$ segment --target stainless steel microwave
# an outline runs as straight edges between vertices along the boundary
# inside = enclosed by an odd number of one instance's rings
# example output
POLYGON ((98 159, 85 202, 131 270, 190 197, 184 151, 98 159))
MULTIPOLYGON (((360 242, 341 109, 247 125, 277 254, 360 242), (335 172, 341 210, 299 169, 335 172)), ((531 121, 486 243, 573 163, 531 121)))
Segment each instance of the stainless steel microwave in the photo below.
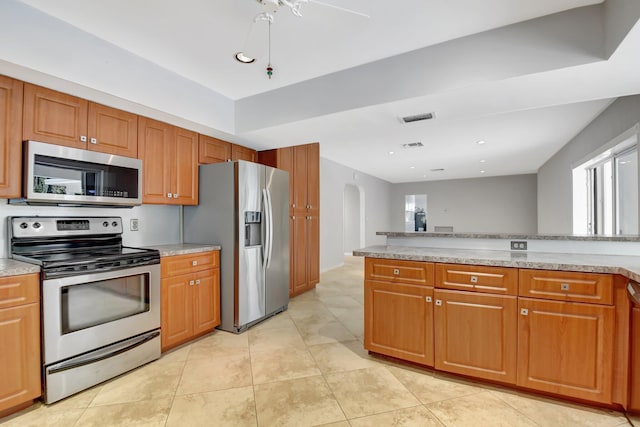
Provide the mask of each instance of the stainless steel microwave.
POLYGON ((142 160, 33 141, 25 141, 23 149, 24 168, 23 173, 23 198, 10 201, 14 203, 72 205, 133 206, 142 204, 142 160))

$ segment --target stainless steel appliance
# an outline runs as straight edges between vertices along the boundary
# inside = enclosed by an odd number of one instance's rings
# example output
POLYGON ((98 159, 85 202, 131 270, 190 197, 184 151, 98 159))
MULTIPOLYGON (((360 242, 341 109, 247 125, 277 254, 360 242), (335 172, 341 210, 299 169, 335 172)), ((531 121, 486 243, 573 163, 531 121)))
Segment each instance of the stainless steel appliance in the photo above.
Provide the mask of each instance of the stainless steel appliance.
POLYGON ((237 333, 266 318, 287 309, 289 301, 288 293, 289 281, 289 177, 287 172, 266 166, 242 161, 199 166, 199 206, 184 208, 184 240, 193 243, 215 243, 221 245, 221 329, 237 333))
POLYGON ((25 141, 24 146, 24 164, 23 199, 12 199, 10 203, 77 205, 134 206, 142 204, 142 160, 32 141, 25 141))
POLYGON ((41 266, 42 314, 42 347, 44 403, 51 403, 137 367, 160 357, 160 258, 157 250, 122 247, 122 219, 117 217, 9 217, 10 246, 13 258, 41 266))

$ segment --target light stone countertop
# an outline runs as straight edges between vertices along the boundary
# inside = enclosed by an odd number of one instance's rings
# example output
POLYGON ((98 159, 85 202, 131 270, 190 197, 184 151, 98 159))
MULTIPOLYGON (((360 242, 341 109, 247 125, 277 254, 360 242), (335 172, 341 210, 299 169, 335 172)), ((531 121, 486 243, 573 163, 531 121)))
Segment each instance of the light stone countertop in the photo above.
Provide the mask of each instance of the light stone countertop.
POLYGON ((36 273, 40 273, 40 266, 12 259, 0 258, 0 277, 4 277, 20 275, 36 273))
POLYGON ((162 257, 195 253, 205 252, 215 250, 221 250, 221 246, 217 245, 191 244, 185 243, 183 244, 171 244, 161 245, 147 246, 144 248, 152 249, 156 249, 160 251, 160 256, 162 257))
POLYGON ((375 234, 390 237, 408 237, 423 238, 427 237, 438 238, 455 238, 486 239, 504 239, 527 240, 550 240, 573 241, 594 241, 627 242, 640 242, 640 235, 579 235, 557 234, 526 234, 504 233, 483 233, 461 232, 393 232, 379 231, 375 234))
POLYGON ((394 246, 378 245, 355 250, 352 255, 378 258, 476 265, 539 269, 552 270, 620 274, 635 281, 640 281, 640 257, 634 256, 586 254, 555 253, 541 252, 513 252, 509 251, 412 247, 404 246, 394 246))

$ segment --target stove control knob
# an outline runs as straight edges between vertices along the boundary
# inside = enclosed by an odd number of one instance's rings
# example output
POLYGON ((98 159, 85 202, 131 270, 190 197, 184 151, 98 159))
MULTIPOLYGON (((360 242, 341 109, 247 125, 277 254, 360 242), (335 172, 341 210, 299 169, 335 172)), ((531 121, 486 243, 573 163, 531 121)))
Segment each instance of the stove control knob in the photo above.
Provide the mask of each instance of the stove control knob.
POLYGON ((118 222, 114 221, 113 221, 111 225, 114 227, 117 227, 118 226, 118 222))
POLYGON ((35 229, 39 229, 41 226, 42 225, 38 222, 34 222, 36 223, 33 223, 32 227, 35 229))
POLYGON ((102 223, 103 227, 108 227, 109 225, 110 224, 106 221, 105 221, 102 223))
POLYGON ((28 228, 28 224, 26 222, 22 222, 19 226, 21 229, 25 229, 28 228))

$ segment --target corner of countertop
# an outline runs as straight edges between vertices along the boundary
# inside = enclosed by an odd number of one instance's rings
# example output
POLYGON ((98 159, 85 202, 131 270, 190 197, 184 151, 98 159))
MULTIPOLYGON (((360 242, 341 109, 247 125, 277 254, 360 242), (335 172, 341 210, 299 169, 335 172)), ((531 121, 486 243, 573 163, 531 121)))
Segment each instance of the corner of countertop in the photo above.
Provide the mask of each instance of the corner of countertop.
POLYGON ((179 244, 172 244, 154 245, 144 247, 150 249, 154 249, 159 250, 161 258, 162 257, 180 255, 205 252, 218 250, 222 249, 220 245, 214 244, 202 244, 183 243, 179 244))
POLYGON ((8 258, 0 258, 0 277, 18 276, 27 274, 40 273, 40 267, 37 265, 15 260, 8 258))

